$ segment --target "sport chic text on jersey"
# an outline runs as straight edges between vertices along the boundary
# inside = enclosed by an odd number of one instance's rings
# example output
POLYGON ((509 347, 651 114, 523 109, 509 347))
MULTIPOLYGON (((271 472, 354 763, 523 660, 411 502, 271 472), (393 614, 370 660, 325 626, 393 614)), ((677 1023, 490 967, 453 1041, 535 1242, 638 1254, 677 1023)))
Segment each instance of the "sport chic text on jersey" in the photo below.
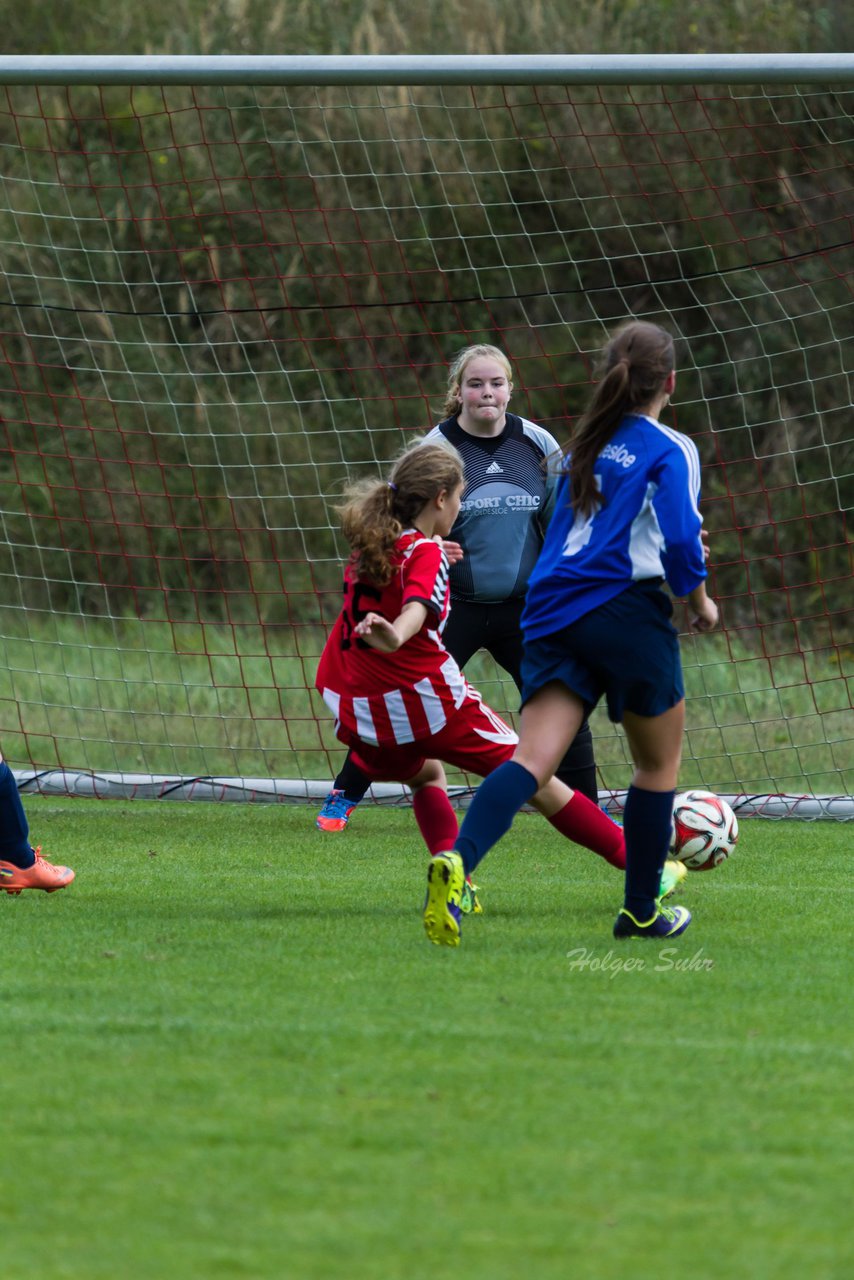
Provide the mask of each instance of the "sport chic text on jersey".
POLYGON ((425 438, 424 443, 434 443, 443 438, 455 447, 464 461, 466 487, 460 512, 452 536, 464 549, 464 558, 450 568, 451 596, 456 600, 493 603, 524 596, 528 579, 538 556, 553 507, 558 472, 547 467, 544 460, 559 453, 557 441, 543 427, 508 412, 503 430, 496 436, 477 436, 465 431, 454 417, 441 422, 425 438))

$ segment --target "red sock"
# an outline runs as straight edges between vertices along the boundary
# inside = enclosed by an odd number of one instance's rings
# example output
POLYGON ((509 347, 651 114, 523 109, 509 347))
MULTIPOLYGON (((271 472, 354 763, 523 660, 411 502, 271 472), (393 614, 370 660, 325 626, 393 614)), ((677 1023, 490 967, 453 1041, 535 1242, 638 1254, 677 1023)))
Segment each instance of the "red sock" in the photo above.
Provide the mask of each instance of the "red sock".
POLYGON ((432 856, 452 850, 455 845, 458 832, 457 819, 444 788, 433 785, 426 785, 413 793, 413 810, 422 835, 432 856))
POLYGON ((624 870, 626 865, 625 840, 622 828, 615 823, 596 805, 580 792, 575 791, 569 802, 548 820, 563 836, 603 857, 609 864, 620 870, 624 870))

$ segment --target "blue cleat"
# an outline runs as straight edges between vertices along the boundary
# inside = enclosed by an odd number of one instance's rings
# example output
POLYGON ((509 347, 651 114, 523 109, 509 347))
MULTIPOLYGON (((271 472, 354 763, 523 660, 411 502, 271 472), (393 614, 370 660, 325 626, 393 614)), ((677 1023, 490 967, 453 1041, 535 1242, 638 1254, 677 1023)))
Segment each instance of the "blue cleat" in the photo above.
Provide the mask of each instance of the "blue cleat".
POLYGON ((350 816, 358 801, 347 800, 342 790, 332 790, 327 797, 316 819, 316 827, 323 831, 342 831, 347 827, 350 816))
POLYGON ((614 924, 613 933, 615 938, 640 937, 664 938, 678 936, 686 930, 692 919, 691 914, 686 908, 680 906, 666 907, 659 902, 655 913, 647 922, 640 922, 625 908, 621 909, 614 924))

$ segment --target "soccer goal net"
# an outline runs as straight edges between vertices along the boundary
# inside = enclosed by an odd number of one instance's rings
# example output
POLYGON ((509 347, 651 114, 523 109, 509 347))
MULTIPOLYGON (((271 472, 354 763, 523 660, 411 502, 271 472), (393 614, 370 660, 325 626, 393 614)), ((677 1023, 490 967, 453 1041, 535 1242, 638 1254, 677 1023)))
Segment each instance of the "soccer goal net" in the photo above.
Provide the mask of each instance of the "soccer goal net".
MULTIPOLYGON (((663 323, 679 337, 679 386, 670 422, 696 440, 704 465, 704 514, 711 541, 710 586, 724 623, 717 634, 683 637, 689 720, 682 783, 732 796, 741 811, 854 817, 854 638, 849 517, 854 491, 854 251, 854 55, 778 58, 0 59, 0 227, 2 234, 0 393, 0 747, 25 788, 83 793, 305 799, 326 793, 343 754, 313 683, 317 658, 339 604, 344 547, 332 508, 346 479, 380 471, 401 446, 440 419, 449 360, 462 346, 483 340, 502 346, 514 364, 514 409, 564 441, 586 397, 606 330, 632 316, 663 323)), ((629 779, 623 739, 598 712, 593 722, 602 796, 613 801, 629 779)), ((466 672, 494 707, 513 716, 517 693, 502 671, 481 655, 466 672)))

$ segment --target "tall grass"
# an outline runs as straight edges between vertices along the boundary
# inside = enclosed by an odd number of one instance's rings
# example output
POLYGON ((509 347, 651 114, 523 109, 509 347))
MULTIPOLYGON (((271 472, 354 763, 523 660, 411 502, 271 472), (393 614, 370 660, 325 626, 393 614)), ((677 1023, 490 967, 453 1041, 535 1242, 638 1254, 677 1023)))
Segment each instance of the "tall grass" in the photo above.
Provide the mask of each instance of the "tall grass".
MULTIPOLYGON (((0 158, 9 198, 0 210, 5 282, 0 302, 13 319, 2 345, 10 376, 0 383, 0 504, 4 519, 0 572, 24 606, 181 618, 266 617, 306 560, 327 567, 341 551, 325 502, 349 472, 384 462, 412 433, 430 424, 452 350, 481 337, 505 344, 517 370, 518 407, 563 434, 581 406, 603 331, 630 313, 667 321, 684 340, 675 425, 697 438, 706 469, 705 492, 722 564, 731 566, 731 609, 750 622, 756 594, 773 616, 782 580, 819 588, 848 571, 836 456, 851 428, 838 387, 850 338, 850 291, 843 262, 851 188, 849 95, 831 90, 701 94, 700 86, 484 86, 388 87, 121 86, 12 87, 0 109, 0 158), (789 545, 756 553, 742 543, 761 538, 770 503, 789 545)), ((575 8, 559 22, 556 2, 504 11, 450 2, 420 7, 405 24, 388 3, 343 6, 342 27, 355 51, 376 52, 439 30, 452 47, 502 46, 524 31, 531 45, 554 49, 558 32, 576 33, 585 19, 575 8)), ((672 3, 588 6, 586 35, 606 26, 630 48, 647 32, 685 38, 672 3)), ((243 3, 195 11, 200 32, 227 19, 247 33, 305 29, 304 53, 319 35, 307 5, 290 6, 293 21, 243 3)), ((789 23, 793 49, 809 45, 813 9, 776 4, 775 36, 789 23)), ((734 35, 746 5, 718 6, 713 27, 734 35)), ((759 5, 749 18, 767 32, 771 5, 759 5)), ((288 609, 311 607, 294 592, 288 609)))
POLYGON ((756 0, 755 4, 737 0, 706 9, 686 21, 684 8, 673 0, 630 0, 618 5, 601 0, 583 0, 570 7, 560 0, 533 0, 523 7, 508 0, 427 0, 417 5, 401 5, 398 0, 341 0, 332 8, 306 0, 285 0, 273 6, 260 0, 187 0, 114 8, 102 0, 44 0, 42 24, 31 23, 22 7, 12 6, 6 16, 4 47, 11 53, 130 53, 215 54, 268 53, 336 54, 569 53, 815 51, 851 48, 851 9, 840 0, 756 0))

